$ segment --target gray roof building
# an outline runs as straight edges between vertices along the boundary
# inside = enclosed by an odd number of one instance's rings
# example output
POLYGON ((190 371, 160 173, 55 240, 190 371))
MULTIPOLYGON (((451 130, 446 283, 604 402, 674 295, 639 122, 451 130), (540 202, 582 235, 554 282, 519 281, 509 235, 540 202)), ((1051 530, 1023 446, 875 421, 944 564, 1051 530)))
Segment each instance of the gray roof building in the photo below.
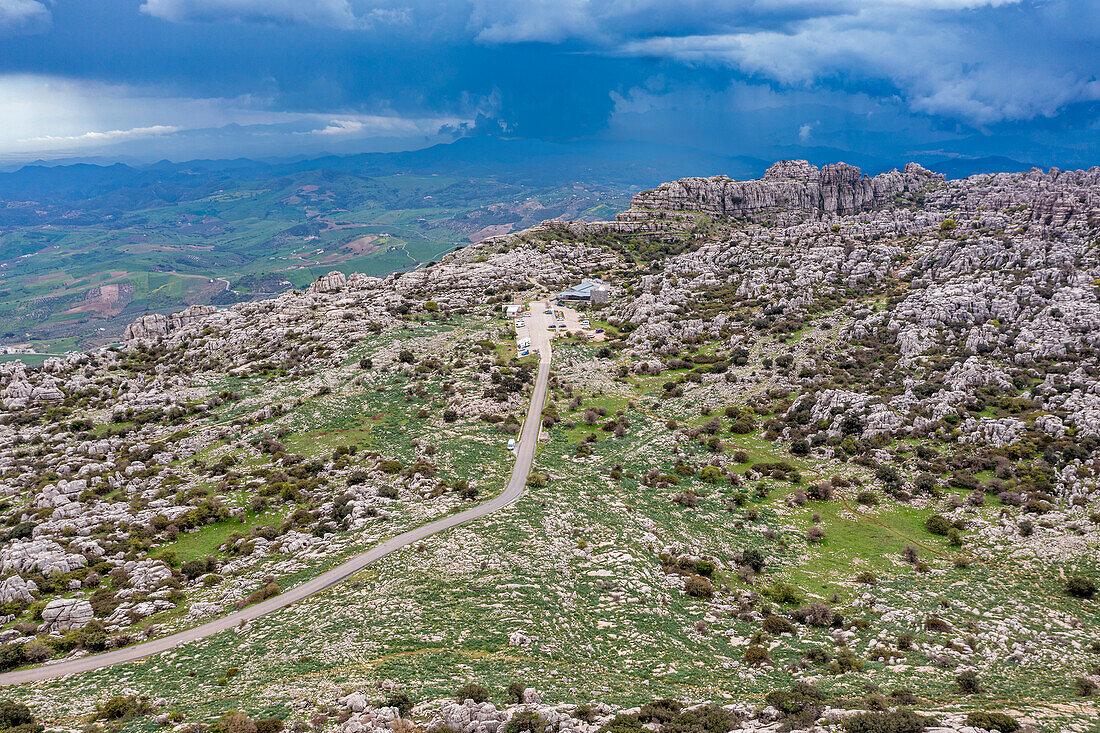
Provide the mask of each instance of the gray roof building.
POLYGON ((580 284, 573 286, 557 295, 558 300, 586 301, 597 303, 603 303, 608 302, 610 289, 608 284, 598 279, 585 278, 580 284))

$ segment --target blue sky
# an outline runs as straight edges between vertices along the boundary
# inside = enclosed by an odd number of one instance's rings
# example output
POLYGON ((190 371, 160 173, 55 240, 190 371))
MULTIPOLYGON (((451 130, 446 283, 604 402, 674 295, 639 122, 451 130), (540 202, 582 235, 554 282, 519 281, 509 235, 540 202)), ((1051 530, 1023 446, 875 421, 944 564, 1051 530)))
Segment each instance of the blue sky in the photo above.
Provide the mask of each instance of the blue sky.
POLYGON ((258 156, 410 149, 466 135, 486 134, 564 141, 579 138, 657 142, 721 154, 767 156, 818 150, 901 160, 919 153, 969 156, 1004 155, 1041 164, 1087 164, 1100 157, 1097 111, 1100 103, 1100 8, 1097 3, 1060 0, 555 0, 0 0, 0 161, 93 155, 184 160, 193 157, 258 156))

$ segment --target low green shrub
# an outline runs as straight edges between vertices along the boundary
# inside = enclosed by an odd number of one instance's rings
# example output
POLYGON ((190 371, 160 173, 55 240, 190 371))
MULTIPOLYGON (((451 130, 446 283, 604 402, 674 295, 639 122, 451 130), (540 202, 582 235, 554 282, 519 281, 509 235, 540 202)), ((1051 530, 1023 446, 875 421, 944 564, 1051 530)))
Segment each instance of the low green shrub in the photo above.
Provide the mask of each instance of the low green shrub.
POLYGON ((966 720, 968 726, 990 730, 996 730, 1002 733, 1013 733, 1021 728, 1020 724, 1014 719, 1006 714, 998 712, 992 712, 976 711, 968 714, 966 720))
POLYGON ((956 684, 959 690, 963 694, 976 694, 982 692, 983 688, 980 679, 975 671, 971 670, 965 670, 957 675, 955 679, 956 684))
MULTIPOLYGON (((549 733, 550 727, 536 712, 526 708, 513 714, 513 715, 504 729, 504 733, 549 733)), ((624 731, 621 733, 628 733, 624 731)))
POLYGON ((23 703, 9 700, 0 700, 0 730, 20 729, 25 731, 25 726, 37 727, 41 731, 42 726, 37 725, 37 721, 29 707, 23 703))
POLYGON ((131 695, 126 696, 114 696, 97 708, 97 717, 106 720, 118 721, 123 720, 131 720, 149 713, 152 709, 147 700, 131 695))
POLYGON ((925 527, 927 531, 933 534, 941 536, 947 536, 953 526, 948 519, 939 514, 933 514, 928 517, 925 522, 925 527))
POLYGON ((1097 586, 1094 580, 1084 575, 1078 574, 1069 577, 1066 581, 1065 588, 1067 593, 1072 596, 1080 598, 1090 599, 1096 595, 1097 591, 1097 586))
POLYGON ((849 733, 922 733, 926 727, 935 722, 910 710, 896 710, 887 712, 868 712, 860 713, 847 719, 844 723, 845 730, 849 733))
POLYGON ((713 583, 707 578, 699 575, 694 575, 687 578, 685 582, 685 592, 692 597, 707 599, 711 598, 714 593, 713 583))
POLYGON ((644 727, 637 714, 618 714, 600 729, 599 733, 648 733, 648 729, 644 727))
POLYGON ((459 687, 455 692, 455 699, 459 702, 463 702, 468 699, 480 704, 486 702, 489 698, 489 690, 484 686, 477 683, 468 683, 459 687))
POLYGON ((864 665, 863 661, 850 650, 845 648, 838 651, 836 658, 831 661, 828 666, 830 672, 834 674, 843 674, 849 672, 857 672, 862 671, 864 665))
POLYGON ((413 707, 414 703, 408 694, 403 691, 396 691, 391 694, 385 702, 385 706, 389 707, 393 707, 397 709, 401 716, 406 716, 413 707))
POLYGON ((740 720, 736 714, 714 705, 706 705, 683 711, 662 727, 662 733, 726 733, 731 730, 738 727, 740 720))
POLYGON ((794 586, 784 582, 778 582, 765 592, 770 598, 778 603, 788 605, 793 605, 802 603, 804 599, 800 592, 794 586))
POLYGON ((642 706, 638 715, 640 721, 650 723, 665 723, 673 719, 681 712, 683 706, 679 701, 668 699, 657 699, 642 706))
POLYGON ((795 633, 795 628, 793 624, 786 619, 779 616, 772 615, 765 618, 762 624, 762 629, 767 633, 773 635, 778 635, 786 633, 795 633))

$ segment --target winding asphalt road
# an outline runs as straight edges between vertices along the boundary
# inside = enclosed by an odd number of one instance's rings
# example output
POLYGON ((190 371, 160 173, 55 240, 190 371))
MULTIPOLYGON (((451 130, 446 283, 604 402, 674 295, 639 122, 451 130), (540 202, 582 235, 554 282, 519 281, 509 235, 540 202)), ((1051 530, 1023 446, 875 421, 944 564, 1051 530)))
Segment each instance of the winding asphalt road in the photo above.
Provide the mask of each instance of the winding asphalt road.
POLYGON ((66 661, 0 674, 0 687, 71 675, 138 660, 202 639, 271 613, 330 588, 388 554, 435 534, 493 513, 512 503, 522 495, 533 460, 541 423, 541 412, 545 402, 551 357, 548 332, 542 310, 545 304, 532 304, 532 345, 540 351, 540 362, 531 402, 516 450, 516 461, 505 490, 489 501, 408 531, 389 539, 309 581, 293 587, 275 597, 198 626, 167 636, 117 650, 66 661))

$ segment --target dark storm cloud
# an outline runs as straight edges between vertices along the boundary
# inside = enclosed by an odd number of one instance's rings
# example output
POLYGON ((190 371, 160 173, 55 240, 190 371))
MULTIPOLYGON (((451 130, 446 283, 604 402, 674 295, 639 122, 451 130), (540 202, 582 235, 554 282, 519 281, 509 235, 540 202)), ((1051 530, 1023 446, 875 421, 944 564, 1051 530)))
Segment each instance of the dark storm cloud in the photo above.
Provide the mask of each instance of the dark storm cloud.
POLYGON ((1031 125, 1049 132, 1061 123, 1067 138, 1087 137, 1100 89, 1094 70, 1100 67, 1100 11, 1087 3, 1010 0, 686 0, 462 0, 442 3, 419 0, 176 0, 0 0, 0 91, 37 89, 33 80, 99 95, 103 105, 80 118, 75 112, 52 120, 48 104, 23 99, 7 115, 42 113, 43 138, 75 138, 87 132, 168 127, 186 130, 242 123, 251 132, 270 124, 273 141, 284 124, 304 125, 321 134, 369 139, 384 128, 408 134, 409 145, 422 144, 457 132, 560 139, 596 135, 638 136, 683 133, 677 144, 715 149, 728 148, 766 119, 774 144, 864 144, 895 149, 970 135, 1024 134, 1031 125), (159 100, 180 100, 175 118, 159 100), (403 127, 386 119, 416 121, 403 127))

